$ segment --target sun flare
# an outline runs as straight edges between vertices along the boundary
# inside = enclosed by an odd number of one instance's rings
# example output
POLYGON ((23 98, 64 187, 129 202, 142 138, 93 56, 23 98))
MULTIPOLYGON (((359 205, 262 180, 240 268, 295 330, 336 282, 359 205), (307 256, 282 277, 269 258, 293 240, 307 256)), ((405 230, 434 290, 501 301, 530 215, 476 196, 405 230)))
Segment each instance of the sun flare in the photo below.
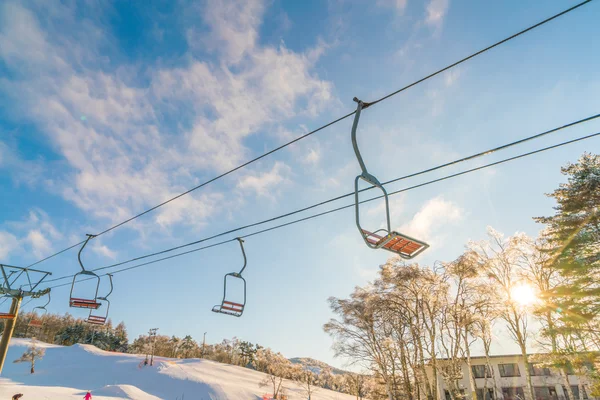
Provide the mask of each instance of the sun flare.
POLYGON ((524 283, 520 283, 512 287, 511 292, 511 299, 516 303, 522 306, 528 306, 533 304, 538 301, 538 299, 534 289, 532 286, 524 283))

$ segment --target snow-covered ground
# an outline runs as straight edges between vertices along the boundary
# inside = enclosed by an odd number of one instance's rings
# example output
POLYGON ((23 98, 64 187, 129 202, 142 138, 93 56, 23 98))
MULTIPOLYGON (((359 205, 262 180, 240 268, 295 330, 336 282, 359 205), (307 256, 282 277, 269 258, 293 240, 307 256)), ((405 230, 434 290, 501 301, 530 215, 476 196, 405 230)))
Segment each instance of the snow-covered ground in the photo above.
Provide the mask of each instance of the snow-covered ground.
MULTIPOLYGON (((12 339, 9 351, 0 382, 0 399, 10 399, 14 393, 24 393, 22 400, 39 399, 82 399, 87 390, 92 390, 93 400, 126 399, 153 400, 157 399, 182 400, 207 400, 211 399, 234 400, 259 400, 268 392, 268 388, 260 388, 259 383, 266 375, 244 368, 200 359, 170 359, 161 357, 155 358, 154 366, 139 367, 145 357, 137 355, 106 352, 89 345, 77 345, 66 347, 37 342, 39 346, 46 348, 46 354, 42 360, 36 363, 35 374, 30 374, 28 363, 13 363, 12 361, 20 357, 30 343, 29 339, 12 339)), ((320 388, 312 397, 315 400, 350 400, 354 397, 320 388)), ((285 386, 290 400, 306 399, 299 387, 292 382, 286 381, 285 386)))

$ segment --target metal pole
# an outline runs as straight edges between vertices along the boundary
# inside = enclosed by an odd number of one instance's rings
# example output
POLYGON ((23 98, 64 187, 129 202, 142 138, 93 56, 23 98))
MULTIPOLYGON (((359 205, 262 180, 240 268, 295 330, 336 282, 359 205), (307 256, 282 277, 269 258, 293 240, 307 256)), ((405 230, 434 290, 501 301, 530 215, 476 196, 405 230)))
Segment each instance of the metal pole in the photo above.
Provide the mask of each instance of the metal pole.
POLYGON ((158 328, 153 328, 149 330, 149 333, 152 338, 152 349, 151 353, 150 366, 153 366, 153 360, 155 345, 156 331, 157 333, 158 328))
POLYGON ((0 340, 0 373, 1 375, 5 360, 8 350, 10 340, 13 334, 17 319, 19 310, 21 304, 22 296, 12 297, 12 302, 11 307, 9 312, 14 315, 14 317, 5 321, 5 325, 4 330, 2 336, 0 340))
POLYGON ((202 348, 202 351, 201 358, 204 358, 205 352, 205 343, 206 333, 208 332, 204 332, 202 348))

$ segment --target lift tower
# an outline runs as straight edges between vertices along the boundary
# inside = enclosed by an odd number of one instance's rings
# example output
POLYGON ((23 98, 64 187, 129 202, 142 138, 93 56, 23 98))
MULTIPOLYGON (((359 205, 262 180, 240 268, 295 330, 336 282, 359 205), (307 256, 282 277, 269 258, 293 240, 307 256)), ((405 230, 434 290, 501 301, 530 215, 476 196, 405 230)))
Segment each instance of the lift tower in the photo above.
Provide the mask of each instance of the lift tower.
POLYGON ((11 301, 9 311, 4 311, 0 310, 0 320, 4 320, 4 330, 0 342, 0 374, 1 374, 7 353, 9 344, 15 327, 21 303, 24 297, 38 298, 50 292, 49 288, 41 290, 37 289, 44 279, 52 273, 49 272, 0 264, 0 296, 11 301))

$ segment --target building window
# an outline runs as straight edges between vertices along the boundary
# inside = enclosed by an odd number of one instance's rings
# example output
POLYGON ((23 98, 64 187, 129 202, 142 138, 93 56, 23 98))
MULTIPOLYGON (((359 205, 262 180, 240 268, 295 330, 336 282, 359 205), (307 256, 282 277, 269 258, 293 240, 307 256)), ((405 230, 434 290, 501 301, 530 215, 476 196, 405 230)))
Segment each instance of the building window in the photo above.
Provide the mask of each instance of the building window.
POLYGON ((529 363, 529 372, 531 376, 550 376, 551 372, 549 368, 544 367, 540 367, 539 364, 529 363))
POLYGON ((555 391, 550 391, 554 388, 546 387, 534 387, 535 400, 554 400, 556 399, 556 395, 555 391))
MULTIPOLYGON (((565 386, 563 386, 563 392, 564 392, 567 399, 572 400, 578 400, 579 398, 579 386, 577 385, 571 385, 571 389, 573 393, 574 399, 569 399, 569 394, 565 386)), ((586 392, 585 387, 583 387, 583 399, 588 399, 587 393, 586 392)))
POLYGON ((476 392, 477 400, 494 400, 494 392, 492 388, 488 388, 487 391, 487 393, 485 399, 483 399, 483 389, 476 389, 476 392))
MULTIPOLYGON (((445 398, 447 400, 452 400, 452 398, 449 391, 448 390, 444 390, 445 398)), ((455 398, 457 394, 458 395, 462 398, 465 398, 465 390, 463 389, 459 389, 459 393, 455 394, 455 398)))
POLYGON ((472 367, 472 371, 474 378, 483 378, 487 377, 490 378, 491 376, 489 369, 487 365, 473 365, 472 367))
POLYGON ((521 400, 525 398, 524 396, 524 392, 522 387, 503 387, 502 390, 504 400, 521 400))
POLYGON ((510 364, 499 364, 498 366, 501 378, 502 377, 519 377, 520 375, 518 364, 514 363, 510 364))

